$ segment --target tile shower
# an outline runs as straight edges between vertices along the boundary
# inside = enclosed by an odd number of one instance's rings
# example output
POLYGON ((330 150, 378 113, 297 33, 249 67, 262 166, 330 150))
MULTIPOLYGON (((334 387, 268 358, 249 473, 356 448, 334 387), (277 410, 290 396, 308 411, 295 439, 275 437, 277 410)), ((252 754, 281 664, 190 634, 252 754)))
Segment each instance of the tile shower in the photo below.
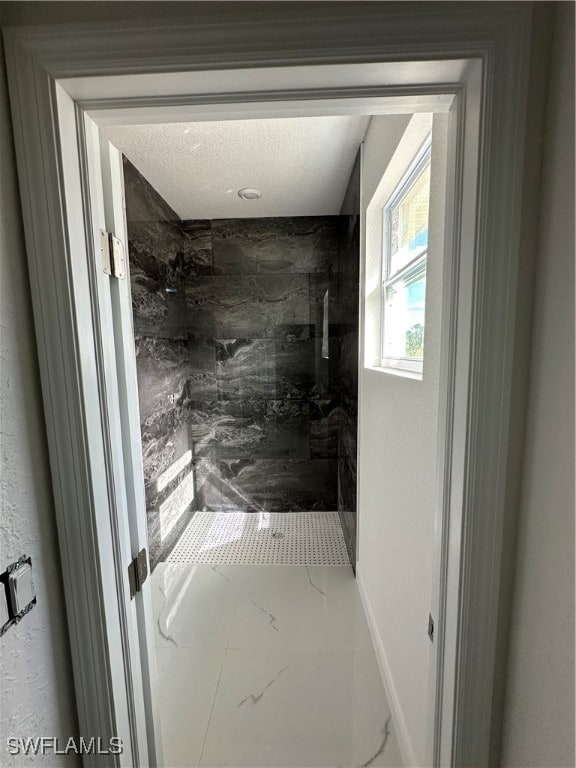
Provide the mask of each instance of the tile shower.
POLYGON ((275 516, 306 511, 338 511, 350 560, 354 562, 356 510, 356 472, 359 224, 359 166, 356 162, 340 216, 182 221, 129 162, 124 160, 125 188, 150 556, 152 567, 168 556, 195 514, 206 511, 222 513, 259 512, 275 516))

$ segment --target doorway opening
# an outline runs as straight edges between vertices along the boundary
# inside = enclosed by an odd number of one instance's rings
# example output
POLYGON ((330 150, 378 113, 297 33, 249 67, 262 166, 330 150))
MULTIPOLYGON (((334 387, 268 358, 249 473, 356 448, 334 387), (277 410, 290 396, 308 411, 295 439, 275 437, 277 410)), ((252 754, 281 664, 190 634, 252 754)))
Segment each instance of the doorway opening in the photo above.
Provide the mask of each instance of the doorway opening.
MULTIPOLYGON (((411 211, 399 227, 406 244, 432 236, 426 366, 423 384, 435 445, 439 398, 442 238, 445 214, 445 121, 426 113, 389 116, 372 114, 235 120, 103 127, 100 133, 105 157, 121 152, 135 361, 153 610, 156 696, 165 765, 306 766, 411 764, 414 746, 407 742, 398 701, 391 701, 369 596, 358 591, 354 577, 360 541, 357 537, 359 371, 375 369, 360 343, 360 321, 383 324, 385 251, 382 237, 373 245, 371 226, 383 232, 391 187, 434 138, 434 175, 442 180, 423 191, 416 219, 411 211), (361 290, 361 282, 378 284, 378 305, 372 291, 361 290), (435 190, 432 227, 428 215, 430 190, 435 190), (364 147, 372 164, 362 180, 364 147)), ((405 595, 429 608, 431 602, 436 488, 420 490, 427 565, 419 584, 405 595)), ((420 685, 420 709, 426 711, 433 672, 427 637, 418 650, 427 685, 420 685)), ((410 419, 410 404, 386 394, 379 408, 410 419)), ((435 476, 438 458, 434 449, 419 462, 419 472, 435 476)), ((408 339, 422 319, 422 310, 408 307, 408 339)), ((365 539, 374 537, 374 522, 366 517, 365 539)), ((422 558, 421 546, 410 555, 422 558)))

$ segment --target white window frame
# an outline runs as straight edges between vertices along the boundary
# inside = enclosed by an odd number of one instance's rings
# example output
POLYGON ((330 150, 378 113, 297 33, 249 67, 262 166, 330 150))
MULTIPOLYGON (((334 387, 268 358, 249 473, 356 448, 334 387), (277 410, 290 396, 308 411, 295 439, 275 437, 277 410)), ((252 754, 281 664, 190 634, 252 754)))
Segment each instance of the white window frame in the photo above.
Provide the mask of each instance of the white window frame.
POLYGON ((428 254, 427 247, 410 261, 392 274, 390 273, 391 263, 391 245, 392 241, 391 220, 393 209, 401 202, 416 180, 431 161, 431 146, 432 138, 431 133, 426 139, 416 155, 411 162, 405 174, 383 208, 382 271, 381 326, 381 364, 382 368, 408 372, 421 378, 423 371, 423 360, 410 357, 402 357, 386 355, 384 350, 385 338, 386 310, 386 289, 403 277, 412 273, 416 274, 422 272, 426 274, 428 254))

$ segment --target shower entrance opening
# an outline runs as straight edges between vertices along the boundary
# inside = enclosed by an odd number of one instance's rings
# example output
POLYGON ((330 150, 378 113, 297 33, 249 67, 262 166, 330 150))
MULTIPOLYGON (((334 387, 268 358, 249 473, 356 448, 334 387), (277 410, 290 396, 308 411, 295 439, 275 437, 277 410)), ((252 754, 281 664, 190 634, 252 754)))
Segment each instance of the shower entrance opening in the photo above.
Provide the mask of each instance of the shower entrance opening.
POLYGON ((228 120, 164 125, 106 127, 101 136, 124 153, 123 163, 129 272, 132 302, 150 562, 153 570, 160 561, 226 564, 342 565, 356 560, 356 484, 360 238, 360 148, 371 118, 361 115, 228 120), (246 202, 241 196, 248 181, 263 191, 259 200, 246 202), (181 166, 178 177, 166 170, 170 163, 181 166))
MULTIPOLYGON (((433 137, 435 174, 441 181, 433 206, 432 231, 444 231, 445 113, 390 116, 382 114, 270 118, 100 128, 101 151, 123 178, 129 280, 132 306, 157 671, 156 702, 161 727, 163 762, 172 766, 227 764, 270 767, 280 761, 293 766, 376 763, 395 767, 415 759, 391 718, 398 705, 386 697, 353 575, 357 549, 357 441, 362 197, 370 190, 361 188, 362 147, 389 155, 380 169, 389 186, 391 165, 404 177, 407 158, 433 137), (265 694, 269 736, 263 738, 263 717, 253 718, 265 694), (248 206, 243 195, 247 182, 260 191, 248 206), (284 721, 282 736, 269 726, 273 720, 284 721), (331 701, 329 708, 319 706, 318 697, 331 701), (351 726, 363 721, 361 736, 351 726), (305 698, 293 686, 305 685, 305 698)), ((425 380, 434 380, 440 326, 430 322, 426 333, 431 352, 425 380)), ((438 239, 431 238, 431 273, 441 276, 443 259, 438 239)), ((428 610, 432 590, 430 574, 423 574, 418 597, 428 610)), ((440 297, 433 279, 428 301, 438 317, 440 297)), ((431 553, 434 496, 425 515, 431 553)), ((437 408, 438 392, 430 398, 431 412, 437 408)), ((421 226, 428 229, 428 214, 423 210, 421 226)), ((427 704, 424 686, 420 705, 427 704)))

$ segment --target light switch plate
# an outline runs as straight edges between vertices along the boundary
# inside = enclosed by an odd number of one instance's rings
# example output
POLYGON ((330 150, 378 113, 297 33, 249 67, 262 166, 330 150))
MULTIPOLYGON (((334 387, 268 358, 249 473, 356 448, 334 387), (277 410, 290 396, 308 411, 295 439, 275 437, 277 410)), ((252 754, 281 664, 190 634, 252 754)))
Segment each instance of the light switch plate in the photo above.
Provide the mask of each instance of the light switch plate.
POLYGON ((12 612, 15 615, 19 614, 34 600, 35 596, 31 564, 25 563, 15 569, 9 574, 8 581, 12 612))

